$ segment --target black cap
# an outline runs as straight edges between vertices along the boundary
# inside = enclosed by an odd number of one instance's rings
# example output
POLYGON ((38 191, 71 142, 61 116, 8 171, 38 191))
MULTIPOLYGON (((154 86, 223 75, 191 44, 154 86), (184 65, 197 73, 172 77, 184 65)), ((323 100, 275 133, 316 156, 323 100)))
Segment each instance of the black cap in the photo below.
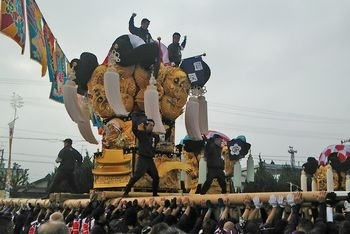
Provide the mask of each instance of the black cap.
POLYGON ((215 139, 216 138, 224 139, 223 138, 222 136, 218 134, 215 134, 211 137, 215 139))
POLYGON ((175 33, 174 31, 173 36, 177 36, 176 35, 180 37, 181 36, 180 33, 176 32, 175 33))
POLYGON ((72 139, 68 138, 63 141, 65 143, 72 144, 72 139))
POLYGON ((141 20, 141 24, 142 23, 148 22, 149 24, 150 20, 146 18, 144 18, 141 20))

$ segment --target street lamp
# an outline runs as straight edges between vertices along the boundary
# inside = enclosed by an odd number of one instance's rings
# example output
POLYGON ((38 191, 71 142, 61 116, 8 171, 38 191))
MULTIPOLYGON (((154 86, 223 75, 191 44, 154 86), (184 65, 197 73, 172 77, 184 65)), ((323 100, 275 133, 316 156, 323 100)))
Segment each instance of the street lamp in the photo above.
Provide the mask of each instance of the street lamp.
POLYGON ((9 126, 9 154, 7 170, 6 182, 5 189, 6 198, 10 198, 11 180, 12 176, 11 175, 11 163, 12 147, 12 143, 14 131, 15 122, 18 117, 17 114, 17 109, 22 108, 24 103, 22 97, 13 93, 10 104, 14 109, 14 117, 12 121, 8 124, 9 126))

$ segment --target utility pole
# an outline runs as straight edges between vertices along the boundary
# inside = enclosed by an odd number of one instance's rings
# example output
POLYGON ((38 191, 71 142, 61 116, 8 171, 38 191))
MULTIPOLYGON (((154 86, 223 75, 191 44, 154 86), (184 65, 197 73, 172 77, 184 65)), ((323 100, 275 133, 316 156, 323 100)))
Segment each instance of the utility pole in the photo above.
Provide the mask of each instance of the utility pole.
POLYGON ((4 154, 4 150, 2 147, 0 150, 0 170, 4 169, 4 156, 3 158, 4 154))
POLYGON ((24 103, 22 97, 13 93, 13 95, 11 99, 11 105, 14 109, 14 116, 12 121, 8 124, 9 126, 9 155, 7 169, 6 181, 5 188, 5 194, 6 198, 9 198, 10 197, 11 183, 12 173, 11 169, 12 143, 14 132, 15 122, 18 117, 17 114, 17 109, 22 108, 24 103))
POLYGON ((0 185, 0 189, 4 189, 5 181, 5 175, 4 160, 4 150, 1 146, 0 153, 0 170, 1 178, 0 185))
POLYGON ((291 155, 291 167, 294 168, 295 166, 295 153, 297 153, 297 150, 295 150, 294 151, 293 146, 289 146, 288 154, 289 152, 291 155))

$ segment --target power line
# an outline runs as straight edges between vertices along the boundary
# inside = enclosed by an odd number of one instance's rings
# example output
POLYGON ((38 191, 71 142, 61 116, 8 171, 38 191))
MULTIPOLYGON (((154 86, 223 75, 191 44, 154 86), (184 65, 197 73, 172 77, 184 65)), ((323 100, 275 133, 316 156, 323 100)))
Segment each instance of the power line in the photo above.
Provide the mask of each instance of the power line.
POLYGON ((233 105, 229 105, 221 103, 213 103, 213 105, 208 105, 209 109, 213 108, 215 112, 219 112, 228 114, 239 115, 255 118, 261 118, 274 120, 295 121, 299 122, 316 123, 314 122, 320 123, 343 124, 350 124, 350 119, 334 118, 327 117, 323 116, 312 115, 306 114, 300 114, 296 113, 288 112, 275 111, 266 109, 254 108, 242 106, 233 105), (254 113, 252 114, 245 114, 247 113, 254 113))
MULTIPOLYGON (((33 163, 48 164, 54 164, 54 162, 45 162, 41 161, 29 160, 21 160, 15 159, 17 160, 11 160, 12 162, 16 162, 20 164, 23 162, 29 163, 33 163)), ((3 161, 8 161, 6 160, 5 160, 3 161)))
POLYGON ((336 133, 327 133, 307 131, 299 131, 295 130, 283 129, 264 127, 254 127, 246 125, 241 125, 230 123, 217 122, 211 125, 212 127, 213 125, 214 129, 231 129, 243 131, 247 132, 251 132, 259 134, 269 135, 280 136, 289 136, 306 138, 334 140, 335 139, 339 139, 343 137, 344 136, 340 136, 340 134, 336 133))
MULTIPOLYGON (((45 138, 40 138, 30 137, 13 137, 13 139, 24 140, 30 140, 45 141, 51 141, 55 142, 59 141, 62 142, 62 139, 45 138)), ((5 136, 0 136, 0 138, 4 138, 5 139, 9 137, 5 136)))
POLYGON ((36 86, 40 85, 41 86, 49 86, 50 84, 48 82, 44 83, 38 80, 19 79, 3 78, 6 76, 0 76, 0 84, 5 85, 12 85, 16 86, 21 85, 26 86, 30 85, 31 87, 32 85, 36 86))
POLYGON ((12 153, 15 155, 28 156, 38 158, 52 159, 52 157, 48 155, 33 154, 25 153, 12 153))

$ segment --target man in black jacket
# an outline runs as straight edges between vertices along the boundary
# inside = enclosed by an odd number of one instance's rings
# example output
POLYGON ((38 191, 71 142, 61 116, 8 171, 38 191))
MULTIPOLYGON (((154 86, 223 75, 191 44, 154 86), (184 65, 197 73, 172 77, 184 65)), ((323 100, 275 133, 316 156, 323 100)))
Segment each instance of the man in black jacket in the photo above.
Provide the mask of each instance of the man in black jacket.
POLYGON ((184 38, 183 42, 180 44, 179 42, 181 37, 180 33, 176 32, 175 32, 172 37, 173 37, 172 43, 168 46, 168 52, 169 60, 172 64, 173 62, 175 66, 179 66, 180 62, 181 64, 182 55, 181 51, 185 48, 186 44, 186 35, 184 38))
POLYGON ((129 20, 129 29, 130 33, 131 33, 138 36, 144 40, 146 42, 144 43, 149 43, 153 42, 152 36, 151 35, 148 30, 148 25, 149 27, 150 22, 147 18, 143 18, 141 21, 141 25, 139 28, 135 27, 134 23, 134 19, 136 15, 134 12, 129 20))
POLYGON ((220 186, 223 194, 227 193, 226 184, 226 180, 224 170, 224 161, 221 155, 222 149, 222 140, 223 140, 219 135, 215 134, 212 138, 208 139, 205 149, 204 155, 207 161, 207 175, 206 180, 203 185, 201 190, 201 194, 206 194, 210 187, 214 178, 216 178, 217 179, 220 186))
POLYGON ((153 196, 158 196, 159 178, 158 171, 154 162, 153 158, 155 154, 155 150, 156 146, 159 141, 159 136, 153 132, 154 122, 152 119, 148 119, 144 122, 140 124, 133 119, 132 129, 138 141, 138 148, 139 156, 137 162, 136 169, 134 175, 130 179, 125 189, 123 196, 127 196, 130 191, 132 186, 146 173, 148 173, 152 179, 153 196))
POLYGON ((64 181, 69 185, 69 190, 63 192, 70 192, 74 193, 77 192, 77 187, 75 183, 74 174, 74 167, 76 163, 82 164, 82 156, 77 150, 72 147, 72 140, 68 138, 63 141, 64 143, 64 148, 60 150, 60 151, 57 158, 56 159, 56 163, 60 163, 55 176, 51 185, 49 189, 49 193, 58 192, 62 192, 64 191, 60 188, 60 184, 64 181))

